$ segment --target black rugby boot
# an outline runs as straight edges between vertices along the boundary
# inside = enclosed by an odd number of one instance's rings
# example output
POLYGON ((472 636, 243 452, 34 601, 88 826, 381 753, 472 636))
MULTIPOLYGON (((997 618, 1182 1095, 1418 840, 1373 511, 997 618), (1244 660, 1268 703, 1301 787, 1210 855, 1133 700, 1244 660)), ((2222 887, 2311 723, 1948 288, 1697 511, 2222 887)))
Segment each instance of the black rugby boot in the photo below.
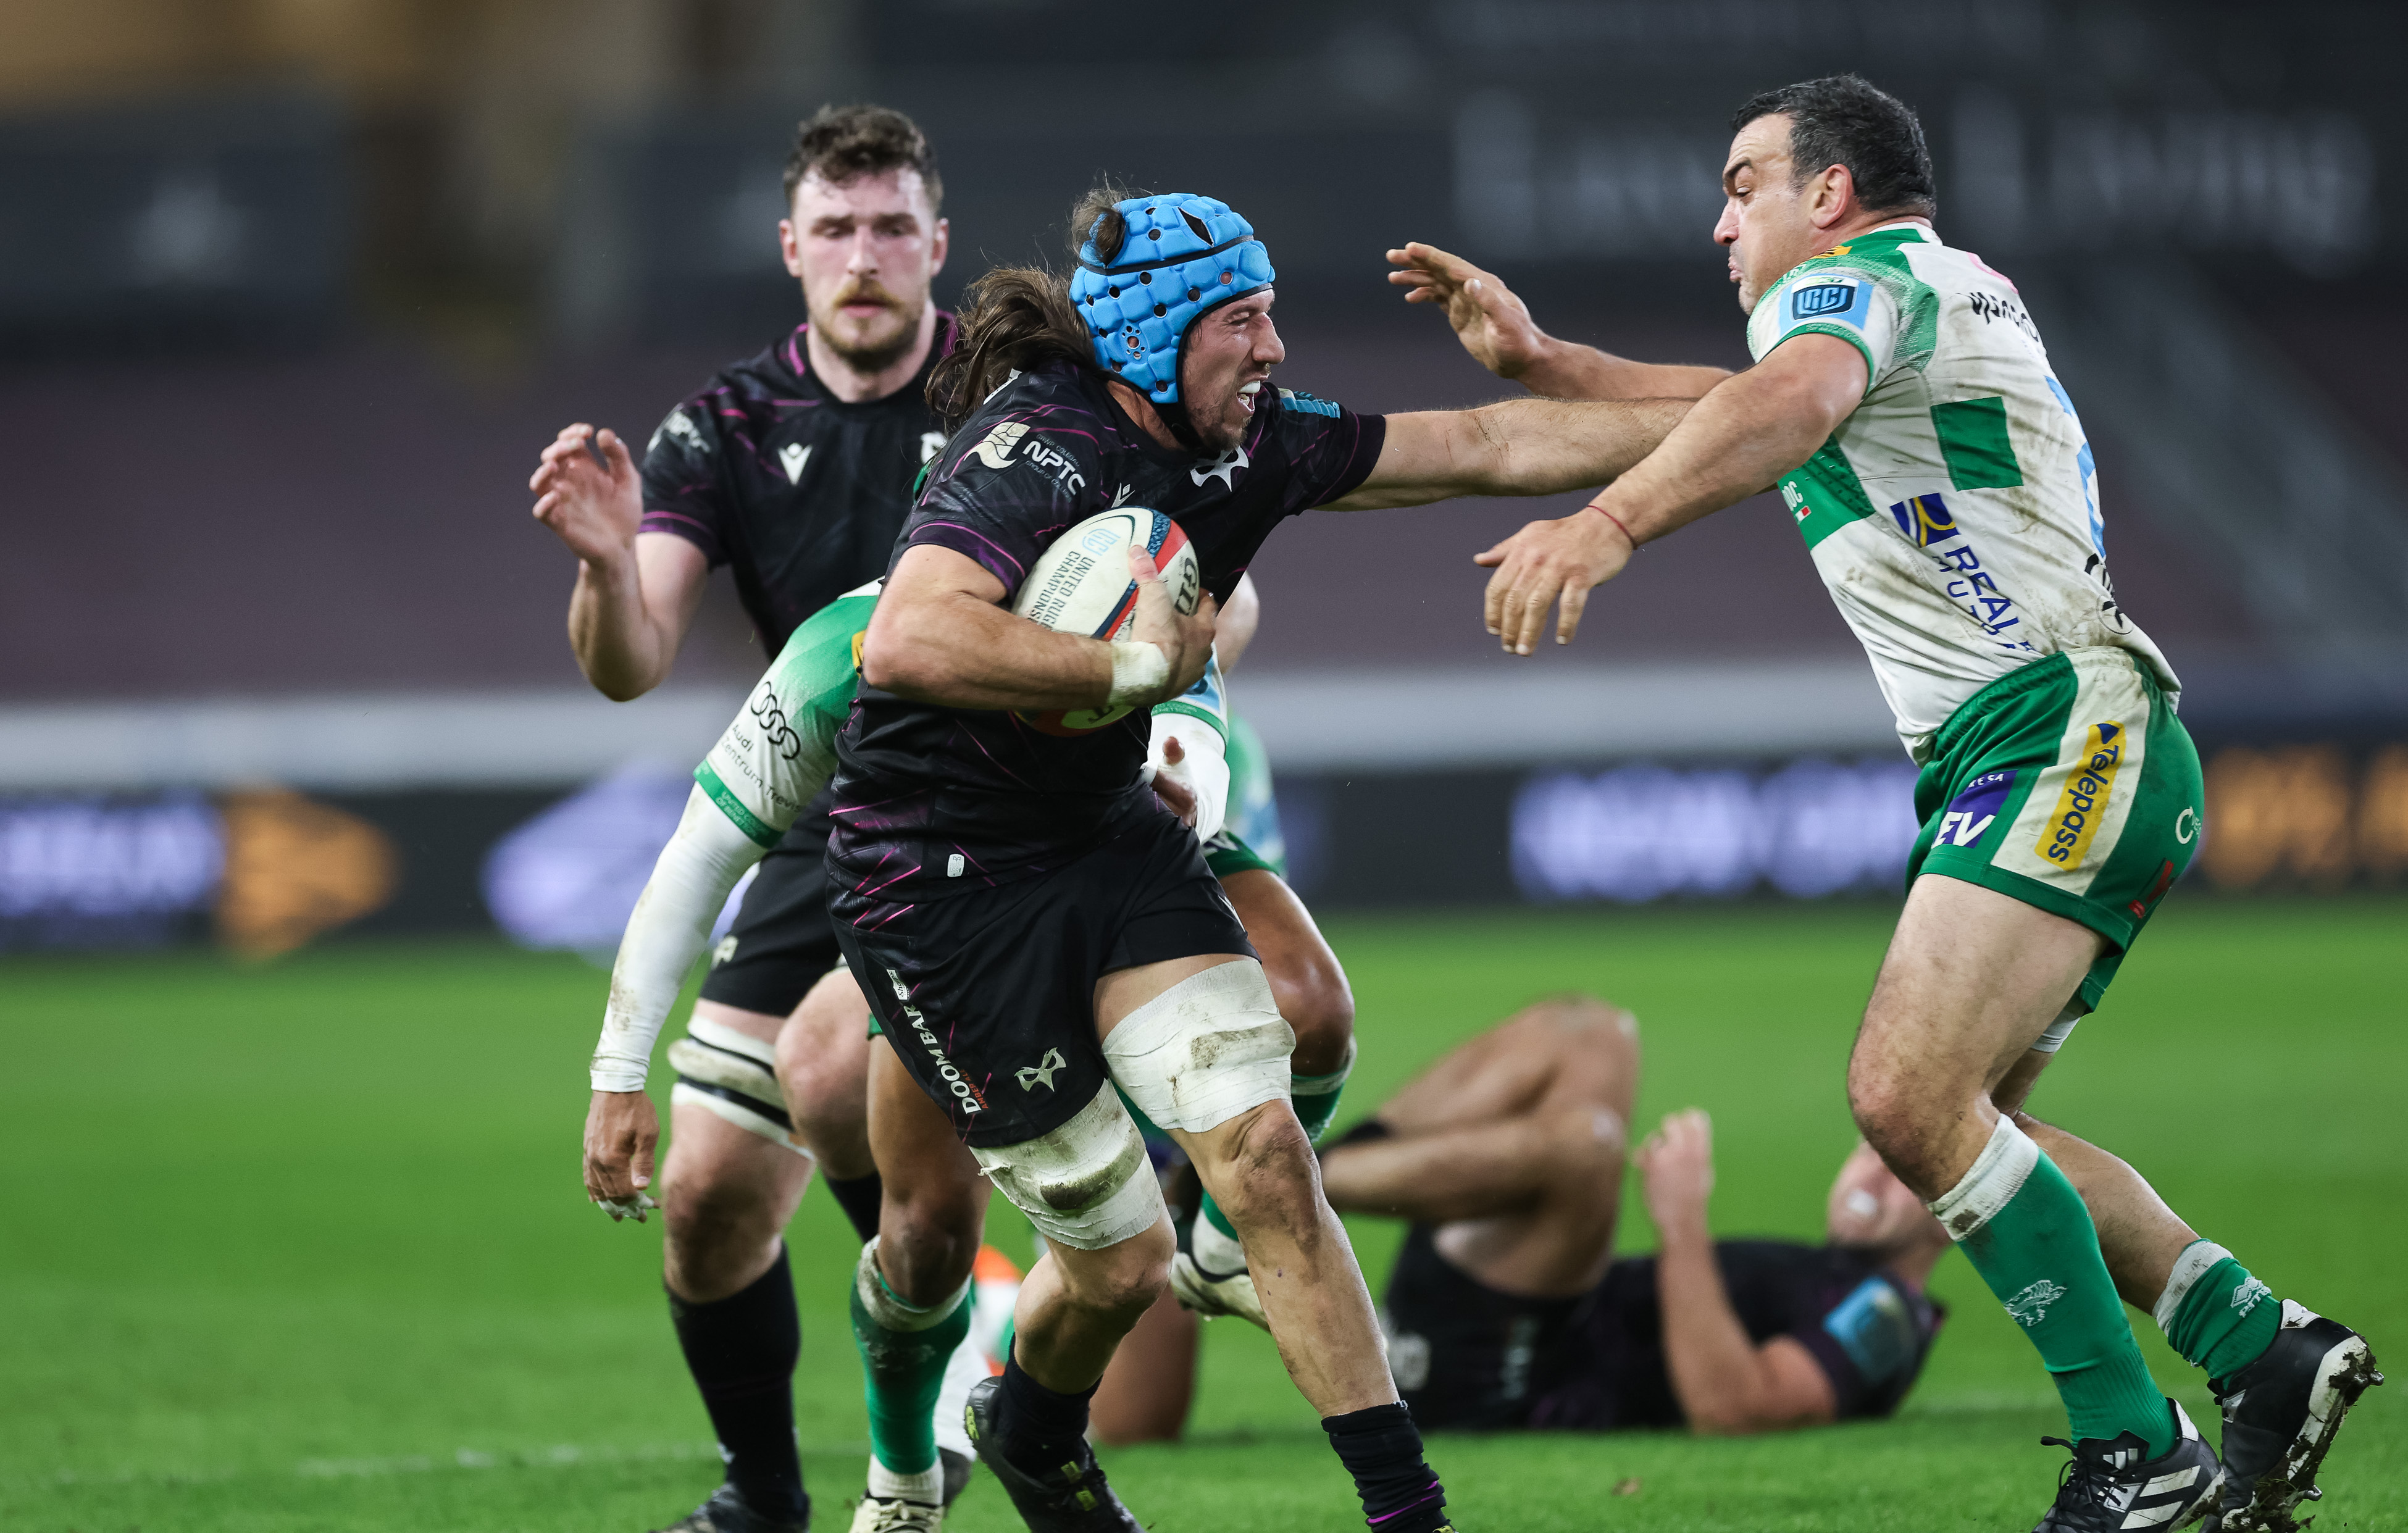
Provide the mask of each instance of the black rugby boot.
POLYGON ((2315 1476, 2345 1415, 2366 1390, 2385 1381, 2364 1339, 2343 1325, 2286 1299, 2276 1336, 2261 1357, 2225 1379, 2210 1382, 2223 1411, 2222 1453, 2228 1479, 2212 1528, 2216 1533, 2292 1533, 2306 1524, 2293 1516, 2299 1504, 2320 1497, 2315 1476))
POLYGON ((805 1497, 800 1515, 791 1518, 767 1515, 752 1511, 734 1483, 724 1483, 690 1514, 655 1533, 807 1533, 810 1520, 809 1499, 805 1497))
POLYGON ((2143 1443, 2128 1431, 2112 1440, 2085 1439, 2078 1442, 2044 1436, 2042 1443, 2071 1448, 2074 1455, 2062 1473, 2057 1498, 2033 1533, 2109 1533, 2113 1530, 2174 1530, 2187 1526, 2212 1511, 2223 1482, 2219 1462, 2180 1407, 2169 1401, 2179 1432, 2166 1454, 2143 1460, 2143 1443))
POLYGON ((1030 1473, 1004 1457, 996 1425, 1002 1382, 999 1377, 983 1380, 972 1386, 965 1411, 965 1426, 983 1463, 999 1482, 1032 1533, 1142 1533, 1140 1525, 1113 1493, 1086 1442, 1079 1440, 1072 1459, 1041 1473, 1030 1473))

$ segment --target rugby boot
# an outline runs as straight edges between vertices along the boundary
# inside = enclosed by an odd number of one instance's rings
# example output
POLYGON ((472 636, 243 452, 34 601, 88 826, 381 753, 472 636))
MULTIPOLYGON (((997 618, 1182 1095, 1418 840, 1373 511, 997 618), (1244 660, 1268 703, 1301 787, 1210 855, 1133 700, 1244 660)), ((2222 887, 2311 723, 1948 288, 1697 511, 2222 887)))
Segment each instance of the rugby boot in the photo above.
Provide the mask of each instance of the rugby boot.
POLYGON ((1074 1456, 1058 1467, 1041 1473, 1030 1473, 1003 1457, 996 1425, 1002 1382, 999 1377, 978 1383, 970 1392, 965 1412, 965 1427, 981 1458, 1000 1483, 1032 1533, 1141 1533, 1141 1527, 1111 1489, 1087 1443, 1078 1441, 1074 1456))
POLYGON ((2113 1530, 2172 1530, 2185 1527, 2212 1511, 2224 1482, 2220 1464, 2180 1406, 2169 1400, 2178 1429, 2175 1443, 2158 1458, 2142 1459, 2146 1447, 2136 1434, 2127 1432, 2113 1440, 2042 1438, 2042 1444, 2071 1448, 2073 1456, 2061 1474, 2058 1496, 2033 1533, 2109 1533, 2113 1530))
POLYGON ((946 1511, 945 1507, 901 1497, 883 1499, 866 1495, 857 1505, 849 1533, 940 1533, 946 1511))
POLYGON ((735 1484, 724 1483, 709 1498, 687 1516, 654 1533, 807 1533, 810 1518, 807 1497, 800 1516, 792 1518, 766 1515, 751 1509, 735 1484))
POLYGON ((2211 1528, 2215 1533, 2292 1533, 2306 1523, 2293 1516, 2300 1502, 2318 1499, 2315 1474, 2347 1411, 2368 1389, 2385 1381, 2364 1339, 2343 1325, 2286 1299, 2279 1330, 2261 1357, 2225 1379, 2210 1382, 2223 1411, 2222 1453, 2227 1480, 2211 1528))
POLYGON ((1172 1293, 1182 1306, 1207 1318, 1233 1314, 1268 1330, 1268 1320, 1252 1277, 1245 1268, 1242 1248, 1197 1215, 1174 1225, 1178 1245, 1169 1277, 1172 1293), (1203 1260, 1197 1254, 1199 1245, 1204 1249, 1203 1260))

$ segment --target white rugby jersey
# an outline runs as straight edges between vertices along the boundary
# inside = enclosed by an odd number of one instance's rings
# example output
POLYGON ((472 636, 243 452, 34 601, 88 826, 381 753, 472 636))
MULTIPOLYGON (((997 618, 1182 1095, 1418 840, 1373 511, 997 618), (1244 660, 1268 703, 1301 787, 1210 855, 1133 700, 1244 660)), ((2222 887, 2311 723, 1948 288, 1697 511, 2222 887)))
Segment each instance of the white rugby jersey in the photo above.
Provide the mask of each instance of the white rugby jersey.
POLYGON ((2111 645, 2130 651, 2173 696, 2180 683, 2157 648, 2118 608, 2108 578, 2094 461, 2078 417, 2011 281, 1916 222, 1897 222, 1851 239, 1799 265, 1760 297, 1748 321, 1749 350, 1759 362, 1785 339, 1802 334, 1836 335, 1863 351, 1870 383, 1863 400, 1809 462, 1781 480, 1780 490, 1835 601, 1869 654, 1909 754, 1922 763, 1941 724, 1979 688, 2027 664, 2060 651, 2111 645))

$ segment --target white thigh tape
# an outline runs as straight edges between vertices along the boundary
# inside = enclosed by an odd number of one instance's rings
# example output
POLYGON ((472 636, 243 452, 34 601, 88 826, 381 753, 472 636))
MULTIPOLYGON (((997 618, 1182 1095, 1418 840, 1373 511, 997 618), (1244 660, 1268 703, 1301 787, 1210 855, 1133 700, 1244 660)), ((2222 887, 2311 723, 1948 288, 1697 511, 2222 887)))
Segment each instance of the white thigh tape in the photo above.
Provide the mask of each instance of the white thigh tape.
POLYGON ((1111 1076, 1156 1125, 1195 1133, 1208 1131, 1254 1107, 1289 1096, 1294 1031, 1281 1014, 1260 963, 1248 959, 1215 966, 1178 983, 1125 1017, 1103 1041, 1111 1076))
POLYGON ((1972 1168, 1956 1186, 1928 1207, 1953 1239, 1961 1242, 1984 1227, 2019 1191, 2037 1164, 2040 1154, 2038 1145, 2003 1115, 1972 1168))
POLYGON ((810 1152, 793 1135, 780 1085, 774 1074, 774 1046, 730 1027, 699 1018, 690 1021, 687 1037, 671 1041, 666 1057, 680 1078, 672 1091, 672 1103, 696 1106, 738 1127, 809 1157, 810 1152))
POLYGON ((693 1106, 706 1110, 733 1125, 758 1136, 808 1159, 815 1159, 809 1146, 795 1137, 784 1124, 769 1117, 746 1103, 681 1080, 671 1088, 672 1106, 693 1106))
POLYGON ((2066 1008, 2031 1046, 2033 1051, 2052 1054, 2059 1050, 2086 1012, 2077 1002, 2066 1008))
POLYGON ((1166 1213, 1165 1206, 1140 1135, 1109 1082, 1084 1108, 1066 1124, 1039 1139, 994 1148, 971 1147, 974 1156, 994 1185, 1020 1209, 1045 1238, 1082 1250, 1101 1250, 1146 1231, 1166 1213))

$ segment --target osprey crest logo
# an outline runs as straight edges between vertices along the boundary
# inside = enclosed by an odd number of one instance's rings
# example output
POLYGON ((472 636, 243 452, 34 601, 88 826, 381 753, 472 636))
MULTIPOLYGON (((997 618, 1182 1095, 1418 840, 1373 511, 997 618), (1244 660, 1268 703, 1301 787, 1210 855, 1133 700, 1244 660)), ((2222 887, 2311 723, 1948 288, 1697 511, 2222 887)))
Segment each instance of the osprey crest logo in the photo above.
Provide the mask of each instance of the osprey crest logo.
POLYGON ((2042 1279, 2024 1288, 2005 1304, 2006 1312, 2028 1330, 2044 1320, 2050 1307, 2071 1291, 2050 1280, 2042 1279))
POLYGON ((1054 1090, 1054 1075, 1068 1065, 1059 1049, 1049 1049, 1037 1066, 1022 1067, 1016 1071, 1016 1080, 1025 1093, 1040 1084, 1050 1092, 1054 1090))
POLYGON ((996 424, 973 450, 974 454, 990 468, 998 470, 1008 466, 1013 451, 1030 428, 1024 423, 1006 422, 996 424))
POLYGON ((1242 446, 1233 446, 1210 463, 1200 462, 1190 470, 1191 480, 1199 488, 1214 478, 1221 479, 1226 489, 1234 491, 1234 476, 1251 465, 1250 457, 1242 446))

